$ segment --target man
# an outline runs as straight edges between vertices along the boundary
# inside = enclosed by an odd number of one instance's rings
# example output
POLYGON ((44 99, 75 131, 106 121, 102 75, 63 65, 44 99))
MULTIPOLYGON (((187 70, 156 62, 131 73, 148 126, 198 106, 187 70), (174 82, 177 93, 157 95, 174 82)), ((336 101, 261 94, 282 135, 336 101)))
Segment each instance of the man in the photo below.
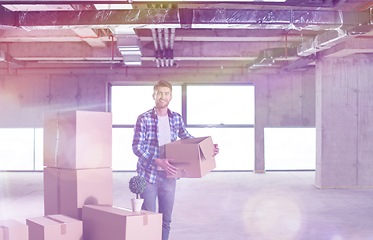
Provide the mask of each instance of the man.
MULTIPOLYGON (((134 131, 134 136, 132 146, 134 154, 139 157, 137 165, 137 171, 138 175, 143 176, 147 182, 145 190, 141 196, 144 200, 142 208, 149 211, 156 212, 156 199, 158 196, 158 212, 163 213, 162 240, 167 240, 169 236, 172 211, 174 203, 174 199, 176 186, 176 178, 167 178, 167 173, 175 176, 177 168, 171 164, 173 160, 165 158, 164 153, 164 145, 170 142, 176 141, 178 137, 183 139, 192 137, 185 128, 181 115, 168 109, 168 105, 172 99, 172 85, 166 81, 159 81, 154 86, 153 98, 155 102, 155 107, 140 115, 137 120, 134 131)), ((214 157, 219 151, 217 144, 215 144, 214 157)))

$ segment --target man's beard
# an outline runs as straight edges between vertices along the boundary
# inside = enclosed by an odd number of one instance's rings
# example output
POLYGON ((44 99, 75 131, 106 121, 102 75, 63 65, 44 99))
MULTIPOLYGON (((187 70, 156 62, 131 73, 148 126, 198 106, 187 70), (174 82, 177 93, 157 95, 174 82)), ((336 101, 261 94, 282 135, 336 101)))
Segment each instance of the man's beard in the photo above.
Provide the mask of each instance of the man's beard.
POLYGON ((164 102, 157 102, 156 105, 157 108, 168 108, 169 102, 170 101, 166 101, 164 102))

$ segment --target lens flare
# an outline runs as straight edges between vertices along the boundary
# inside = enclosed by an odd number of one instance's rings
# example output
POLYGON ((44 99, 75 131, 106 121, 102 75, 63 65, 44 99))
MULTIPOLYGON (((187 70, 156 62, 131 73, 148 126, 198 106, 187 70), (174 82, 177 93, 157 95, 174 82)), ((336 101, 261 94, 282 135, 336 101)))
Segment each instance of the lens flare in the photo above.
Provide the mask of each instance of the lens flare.
POLYGON ((253 195, 245 204, 242 217, 247 233, 254 239, 269 240, 274 239, 291 240, 295 240, 300 232, 303 225, 304 225, 301 207, 295 196, 288 190, 267 189, 253 195))

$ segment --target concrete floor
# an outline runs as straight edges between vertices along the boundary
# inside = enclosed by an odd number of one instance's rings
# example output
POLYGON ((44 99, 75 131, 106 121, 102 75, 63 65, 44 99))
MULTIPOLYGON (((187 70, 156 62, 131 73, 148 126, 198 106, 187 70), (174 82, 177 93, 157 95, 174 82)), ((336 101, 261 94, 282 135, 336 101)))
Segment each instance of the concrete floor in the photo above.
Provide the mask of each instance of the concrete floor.
MULTIPOLYGON (((262 174, 247 172, 234 173, 230 172, 213 172, 200 179, 182 179, 178 182, 170 240, 205 240, 209 239, 220 240, 310 240, 364 240, 373 239, 373 188, 357 189, 319 189, 314 186, 314 178, 315 172, 269 172, 262 174)), ((43 185, 41 172, 0 172, 0 220, 9 218, 24 222, 26 218, 43 216, 43 185)), ((130 198, 134 196, 128 189, 128 181, 135 173, 114 172, 114 205, 122 207, 130 207, 130 198)))

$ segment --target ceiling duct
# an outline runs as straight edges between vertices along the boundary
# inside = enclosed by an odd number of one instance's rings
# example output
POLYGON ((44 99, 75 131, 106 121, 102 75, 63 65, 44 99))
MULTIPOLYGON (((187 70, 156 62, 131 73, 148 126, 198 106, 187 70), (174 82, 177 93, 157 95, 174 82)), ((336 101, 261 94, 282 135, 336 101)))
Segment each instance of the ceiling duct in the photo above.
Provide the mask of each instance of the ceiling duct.
POLYGON ((141 66, 141 56, 140 41, 137 35, 135 34, 129 35, 131 34, 119 34, 121 35, 116 35, 117 41, 117 47, 119 51, 122 55, 124 64, 128 66, 141 66))
POLYGON ((11 65, 8 65, 14 67, 12 68, 26 67, 27 63, 25 61, 21 61, 13 58, 10 54, 2 50, 0 50, 0 60, 1 62, 5 62, 11 65))
POLYGON ((320 34, 315 37, 315 40, 317 47, 318 48, 322 50, 328 49, 335 45, 344 41, 348 39, 346 38, 352 38, 355 36, 350 36, 344 31, 340 29, 336 29, 338 30, 333 30, 320 34))
POLYGON ((141 61, 141 54, 142 56, 139 37, 136 34, 133 28, 123 27, 113 27, 111 29, 115 36, 117 40, 117 48, 123 57, 123 63, 127 66, 141 66, 142 62, 141 61))
POLYGON ((294 47, 290 47, 286 48, 274 48, 263 50, 260 53, 258 57, 252 63, 247 65, 248 72, 249 71, 253 71, 263 67, 268 67, 272 66, 275 62, 277 58, 285 58, 290 57, 297 56, 297 49, 294 47))
MULTIPOLYGON (((192 1, 182 1, 185 3, 196 4, 200 3, 204 4, 213 3, 234 3, 232 4, 244 3, 245 5, 276 6, 282 6, 307 7, 311 7, 318 8, 316 7, 330 8, 339 6, 348 1, 346 0, 248 0, 244 1, 236 0, 196 0, 192 1)), ((90 0, 89 3, 96 5, 122 5, 127 3, 138 4, 153 4, 156 2, 153 0, 131 0, 127 1, 109 0, 90 0)), ((2 2, 10 4, 23 4, 27 3, 38 4, 45 4, 47 0, 2 0, 2 2)), ((59 0, 58 3, 62 3, 69 4, 86 2, 81 0, 59 0)), ((169 0, 161 1, 164 4, 179 4, 181 1, 169 0)), ((355 0, 348 0, 353 2, 355 0)), ((159 2, 156 3, 159 4, 159 2)), ((86 4, 84 5, 90 5, 86 4)))
POLYGON ((299 56, 307 56, 315 54, 320 51, 330 48, 340 43, 345 41, 350 38, 353 38, 357 36, 368 32, 372 30, 372 26, 369 20, 369 14, 365 15, 369 12, 364 12, 364 15, 360 14, 355 16, 357 18, 355 19, 356 23, 355 26, 349 26, 343 21, 349 19, 353 16, 352 15, 344 16, 345 12, 339 11, 339 17, 341 21, 341 24, 338 28, 327 31, 312 38, 302 43, 298 46, 297 51, 299 56))
POLYGON ((190 28, 212 28, 216 29, 221 28, 244 29, 282 29, 311 30, 316 31, 336 29, 342 25, 349 27, 353 27, 358 25, 357 18, 361 22, 370 22, 369 11, 357 12, 344 12, 343 15, 346 19, 341 20, 339 11, 301 10, 263 10, 241 9, 214 9, 210 8, 202 9, 187 9, 163 8, 120 10, 48 11, 32 12, 34 11, 24 11, 12 12, 0 6, 0 27, 19 27, 27 29, 49 29, 72 28, 107 28, 123 26, 130 28, 179 28, 183 27, 190 28))
POLYGON ((314 54, 318 51, 319 51, 316 46, 316 42, 314 38, 312 38, 306 41, 301 43, 297 48, 297 54, 300 56, 306 56, 314 54))
POLYGON ((297 60, 292 62, 286 66, 281 69, 285 71, 291 70, 295 70, 304 68, 308 67, 310 63, 314 62, 317 58, 317 55, 315 54, 313 54, 306 57, 302 57, 298 59, 297 60))
MULTIPOLYGON (((347 1, 348 0, 248 0, 243 2, 248 5, 255 5, 291 6, 306 7, 335 7, 347 1)), ((95 5, 104 3, 108 4, 115 5, 115 3, 122 3, 122 4, 127 2, 137 4, 154 4, 154 0, 133 0, 125 1, 103 0, 91 0, 90 3, 95 5)), ((34 4, 45 4, 46 0, 1 0, 5 3, 18 4, 23 4, 26 2, 31 2, 34 4)), ((211 3, 238 3, 243 1, 231 0, 218 0, 220 1, 212 0, 197 0, 193 1, 185 2, 186 3, 198 3, 198 2, 206 4, 210 2, 211 3)), ((56 2, 65 3, 72 3, 76 2, 80 3, 85 1, 79 0, 60 0, 56 2)), ((170 0, 162 1, 164 5, 165 4, 175 4, 180 3, 180 1, 170 0)))
POLYGON ((6 55, 4 51, 0 50, 0 61, 5 62, 6 58, 6 55))
POLYGON ((308 56, 332 47, 351 38, 355 37, 368 32, 372 29, 372 25, 367 25, 363 26, 358 26, 347 31, 340 29, 333 30, 327 31, 312 38, 302 43, 297 47, 298 55, 301 56, 308 56))

